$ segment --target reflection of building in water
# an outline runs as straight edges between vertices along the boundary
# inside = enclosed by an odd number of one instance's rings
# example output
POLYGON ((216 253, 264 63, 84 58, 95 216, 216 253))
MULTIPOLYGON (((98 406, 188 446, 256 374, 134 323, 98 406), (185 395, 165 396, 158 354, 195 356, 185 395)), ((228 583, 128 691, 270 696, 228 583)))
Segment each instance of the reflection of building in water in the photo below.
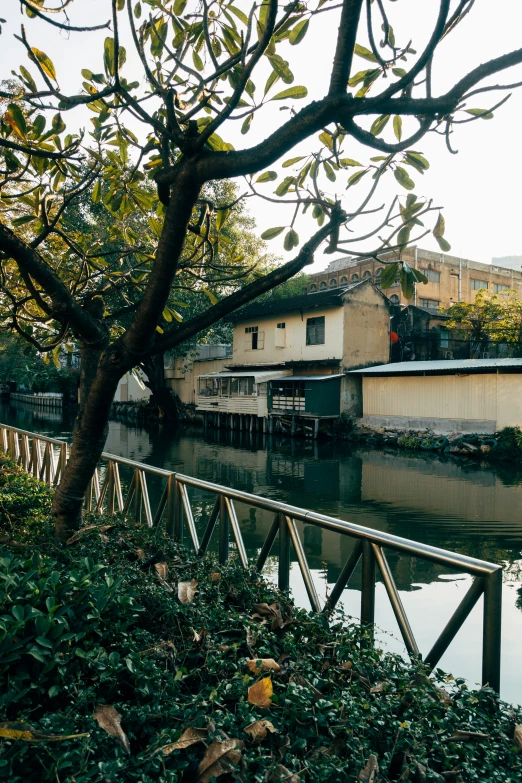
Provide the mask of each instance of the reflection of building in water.
POLYGON ((104 449, 103 451, 125 457, 139 461, 146 459, 149 455, 151 451, 151 444, 150 437, 146 431, 138 427, 134 428, 121 422, 110 421, 109 426, 109 431, 104 449))

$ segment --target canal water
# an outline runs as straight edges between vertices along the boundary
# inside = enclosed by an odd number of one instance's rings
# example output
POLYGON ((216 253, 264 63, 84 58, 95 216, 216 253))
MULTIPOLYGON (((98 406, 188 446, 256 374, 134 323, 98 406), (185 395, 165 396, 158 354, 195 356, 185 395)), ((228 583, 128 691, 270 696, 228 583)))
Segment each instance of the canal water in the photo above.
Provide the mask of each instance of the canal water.
MULTIPOLYGON (((512 702, 522 703, 522 516, 522 467, 510 464, 493 466, 463 458, 444 457, 430 453, 411 454, 361 448, 344 443, 302 441, 224 430, 203 431, 195 428, 163 429, 156 425, 144 428, 112 421, 105 451, 292 504, 383 531, 501 564, 504 568, 501 696, 512 702)), ((471 583, 471 577, 421 560, 387 553, 390 566, 421 651, 427 653, 471 583)), ((304 548, 321 599, 331 590, 353 545, 344 537, 306 525, 302 531, 304 548)), ((439 665, 445 670, 467 678, 472 686, 480 681, 482 630, 482 604, 480 600, 439 665)), ((72 423, 55 412, 38 411, 22 404, 1 404, 0 422, 69 440, 72 423)), ((404 652, 402 640, 381 581, 376 590, 376 616, 379 643, 387 650, 404 652)), ((272 520, 271 514, 237 505, 237 514, 249 556, 260 549, 272 520)), ((360 573, 356 572, 342 600, 347 613, 358 617, 360 573)), ((293 562, 291 584, 296 602, 307 607, 308 601, 298 566, 293 562)), ((201 512, 202 526, 212 505, 211 497, 190 490, 194 512, 201 512)), ((160 488, 151 482, 150 492, 153 505, 160 488)), ((275 578, 275 560, 269 562, 267 572, 275 578)))

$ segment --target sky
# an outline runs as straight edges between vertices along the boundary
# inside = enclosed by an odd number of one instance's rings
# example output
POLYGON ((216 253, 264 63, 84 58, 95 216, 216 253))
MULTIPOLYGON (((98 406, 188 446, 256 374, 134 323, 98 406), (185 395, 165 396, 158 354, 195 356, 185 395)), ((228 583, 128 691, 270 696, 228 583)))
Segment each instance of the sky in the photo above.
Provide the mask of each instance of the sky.
MULTIPOLYGON (((521 214, 522 162, 520 139, 522 120, 522 87, 496 112, 493 120, 481 120, 459 126, 451 139, 457 155, 450 155, 441 136, 429 134, 414 147, 427 157, 431 167, 423 176, 414 174, 416 195, 432 198, 435 205, 443 207, 447 227, 445 236, 451 244, 453 255, 487 263, 494 257, 522 254, 521 214)), ((434 60, 433 85, 435 95, 444 92, 468 71, 485 61, 520 47, 522 24, 522 0, 476 0, 474 7, 456 31, 443 40, 434 60)), ((54 61, 62 91, 73 93, 80 89, 82 67, 101 72, 103 44, 107 31, 96 33, 67 33, 53 29, 38 19, 31 20, 21 14, 18 0, 3 0, 0 15, 6 19, 0 39, 0 78, 9 78, 11 69, 23 64, 30 67, 23 46, 13 36, 25 24, 30 43, 46 52, 54 61)), ((325 95, 334 48, 338 19, 337 10, 317 16, 302 44, 280 52, 289 60, 295 76, 294 85, 307 85, 310 99, 325 95)), ((421 52, 438 10, 438 0, 384 0, 397 38, 401 42, 412 39, 414 48, 421 52)), ((287 117, 275 103, 257 116, 248 135, 242 136, 237 122, 226 137, 238 149, 255 144, 287 117)), ((251 198, 248 209, 256 220, 259 233, 270 227, 290 223, 291 215, 284 207, 251 198)), ((106 22, 110 16, 110 0, 75 0, 70 15, 71 24, 106 22)), ((63 116, 70 130, 89 125, 89 111, 83 109, 63 116)), ((483 84, 504 84, 522 81, 522 66, 517 66, 483 84)), ((345 149, 345 155, 365 162, 374 153, 352 141, 345 149)), ((474 98, 468 108, 489 108, 504 94, 496 92, 474 98)), ((392 180, 380 190, 375 206, 388 201, 401 189, 392 180)), ((123 41, 127 44, 128 66, 123 75, 139 76, 137 60, 122 30, 123 41)), ((316 225, 305 217, 297 228, 301 239, 305 241, 316 225)), ((333 257, 319 251, 311 271, 323 269, 333 257)), ((286 259, 281 237, 269 243, 268 249, 286 259)), ((435 240, 430 235, 419 242, 421 247, 437 251, 435 240)), ((287 157, 293 157, 312 148, 305 142, 287 157)), ((365 31, 362 25, 358 42, 367 46, 365 31)), ((355 69, 364 69, 368 63, 358 58, 355 69)), ((266 70, 259 80, 259 89, 268 75, 266 70)), ((236 5, 243 8, 251 4, 237 0, 236 5)), ((359 201, 364 192, 353 192, 359 201)), ((329 195, 336 196, 334 183, 329 195)), ((56 6, 55 0, 48 0, 47 5, 56 6)), ((295 101, 296 110, 305 103, 295 101)))

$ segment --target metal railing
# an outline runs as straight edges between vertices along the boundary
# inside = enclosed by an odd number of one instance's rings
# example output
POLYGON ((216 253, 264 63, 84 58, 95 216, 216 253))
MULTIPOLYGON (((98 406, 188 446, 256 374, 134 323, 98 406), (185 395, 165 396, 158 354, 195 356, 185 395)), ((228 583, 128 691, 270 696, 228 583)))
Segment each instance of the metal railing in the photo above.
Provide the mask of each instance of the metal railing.
MULTIPOLYGON (((168 535, 182 543, 186 528, 193 550, 200 555, 207 551, 216 527, 218 531, 218 558, 224 564, 230 555, 230 532, 236 545, 235 552, 245 569, 249 562, 234 503, 237 502, 274 513, 273 520, 256 560, 257 570, 262 571, 277 537, 278 541, 278 585, 283 590, 290 587, 290 550, 293 546, 312 609, 317 612, 327 612, 334 608, 361 561, 361 623, 371 628, 374 624, 376 578, 379 571, 408 653, 413 656, 421 655, 385 554, 385 549, 422 559, 472 575, 474 580, 430 651, 422 660, 432 668, 436 666, 479 599, 483 594, 482 684, 488 684, 498 692, 500 684, 502 568, 498 565, 386 533, 298 507, 107 453, 102 453, 103 469, 97 468, 86 493, 85 510, 112 514, 120 512, 125 518, 155 527, 164 521, 168 535), (355 543, 325 604, 321 606, 296 522, 310 524, 354 539, 355 543), (196 488, 214 495, 215 499, 200 542, 188 488, 196 488), (155 510, 151 506, 146 476, 158 478, 163 484, 155 510), (124 497, 119 468, 131 469, 132 476, 124 497)), ((68 446, 62 441, 0 424, 0 447, 21 465, 23 469, 51 485, 58 484, 67 460, 68 446)))

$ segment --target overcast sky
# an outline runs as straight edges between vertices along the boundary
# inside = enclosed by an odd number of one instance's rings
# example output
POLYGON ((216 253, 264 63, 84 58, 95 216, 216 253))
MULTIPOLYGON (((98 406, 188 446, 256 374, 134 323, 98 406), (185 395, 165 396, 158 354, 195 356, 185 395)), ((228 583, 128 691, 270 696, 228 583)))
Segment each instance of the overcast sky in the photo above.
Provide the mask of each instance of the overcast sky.
MULTIPOLYGON (((458 156, 449 154, 442 137, 430 134, 415 146, 429 158, 431 166, 424 176, 414 174, 416 194, 432 197, 435 204, 443 206, 447 227, 446 236, 452 246, 452 254, 487 263, 495 256, 522 254, 521 215, 522 160, 520 140, 522 124, 522 88, 489 120, 460 125, 452 138, 453 147, 459 150, 458 156)), ((437 53, 434 64, 434 94, 444 92, 464 74, 480 63, 522 46, 522 0, 476 0, 475 6, 456 32, 446 38, 437 53)), ((62 91, 72 93, 81 88, 81 68, 102 71, 103 40, 108 33, 66 33, 52 29, 43 22, 22 16, 18 0, 2 0, 0 15, 6 19, 0 39, 1 78, 9 77, 11 69, 30 65, 22 45, 12 37, 19 32, 21 22, 25 23, 30 43, 46 52, 54 61, 62 91)), ((335 12, 320 14, 299 47, 287 47, 282 53, 290 62, 297 85, 306 84, 311 98, 318 98, 325 94, 338 20, 335 12)), ((418 51, 422 49, 438 9, 438 0, 385 0, 399 42, 411 40, 418 51)), ((261 117, 256 117, 248 136, 240 136, 238 122, 226 136, 237 148, 251 146, 276 127, 282 116, 276 104, 261 117)), ((110 0, 75 0, 70 15, 72 24, 104 22, 110 17, 110 0)), ((249 204, 260 233, 268 227, 290 222, 291 212, 283 218, 284 208, 257 200, 249 204)), ((63 115, 70 129, 89 125, 89 111, 83 110, 63 115)), ((495 84, 522 81, 522 67, 518 66, 485 83, 495 84)), ((351 142, 344 153, 365 162, 373 153, 351 142)), ((475 98, 470 108, 489 108, 498 98, 499 92, 475 98)), ((397 183, 391 182, 383 188, 377 201, 381 203, 398 191, 397 183)), ((129 67, 123 75, 139 76, 136 59, 127 44, 129 67)), ((305 239, 316 223, 305 221, 298 228, 301 239, 305 239)), ((332 257, 319 253, 313 271, 324 268, 332 257)), ((433 239, 426 237, 419 244, 429 249, 439 249, 433 239)), ((270 250, 283 253, 276 239, 268 245, 270 250)), ((364 69, 367 64, 359 59, 355 64, 357 70, 364 69)), ((365 31, 361 28, 359 43, 366 44, 365 31)), ((295 152, 310 150, 310 142, 295 152)), ((237 6, 244 8, 246 4, 238 0, 237 6)))

